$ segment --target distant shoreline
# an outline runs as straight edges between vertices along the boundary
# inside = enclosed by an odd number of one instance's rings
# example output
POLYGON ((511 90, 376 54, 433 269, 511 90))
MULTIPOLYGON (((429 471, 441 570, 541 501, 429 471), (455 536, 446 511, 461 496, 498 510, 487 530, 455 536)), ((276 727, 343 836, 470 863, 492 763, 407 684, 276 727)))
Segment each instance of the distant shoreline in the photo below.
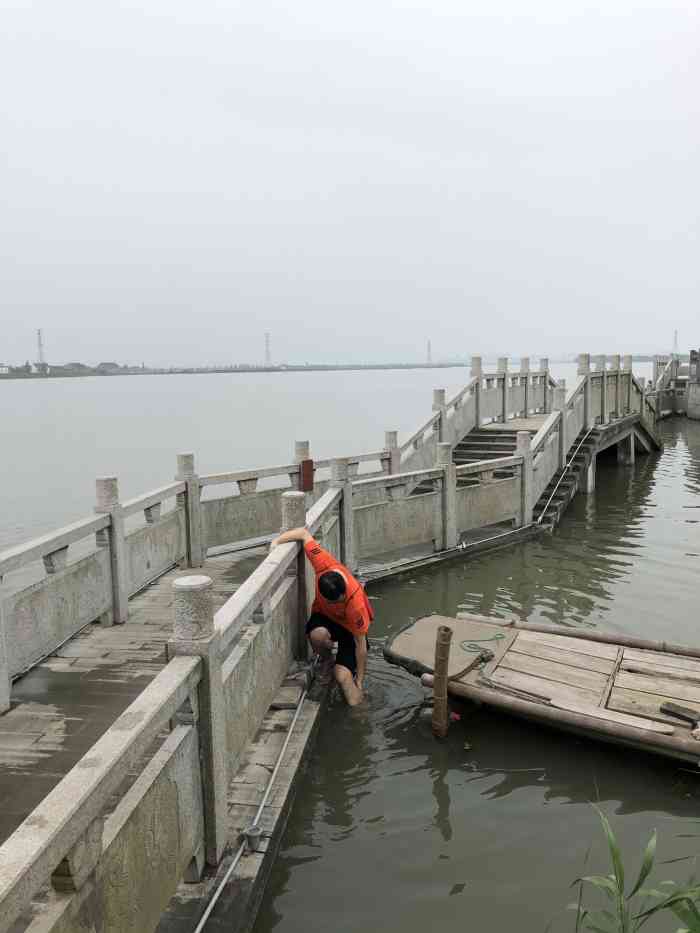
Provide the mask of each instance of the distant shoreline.
MULTIPOLYGON (((274 373, 337 372, 450 369, 454 368, 465 369, 470 368, 470 362, 459 361, 455 362, 411 363, 345 364, 326 364, 258 366, 145 368, 138 368, 108 371, 88 370, 57 370, 46 373, 16 373, 0 374, 0 380, 44 380, 50 378, 122 377, 127 376, 229 374, 274 373)), ((653 362, 653 356, 633 356, 633 362, 653 362)), ((550 363, 563 364, 575 364, 577 360, 565 359, 550 359, 550 363)), ((518 373, 518 368, 512 368, 509 372, 518 373)))

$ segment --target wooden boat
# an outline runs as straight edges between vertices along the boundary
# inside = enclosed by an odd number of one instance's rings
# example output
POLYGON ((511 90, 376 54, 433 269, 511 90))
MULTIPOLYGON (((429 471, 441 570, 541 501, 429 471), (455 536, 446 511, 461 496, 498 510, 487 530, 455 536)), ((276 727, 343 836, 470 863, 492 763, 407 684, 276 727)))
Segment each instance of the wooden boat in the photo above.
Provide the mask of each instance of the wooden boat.
POLYGON ((458 618, 431 615, 414 621, 391 638, 384 650, 385 658, 417 675, 433 672, 437 629, 444 624, 453 630, 448 671, 448 693, 542 724, 590 737, 697 763, 700 759, 700 732, 689 719, 700 718, 700 649, 596 632, 581 632, 561 627, 491 619, 461 612, 458 618), (681 705, 690 716, 680 719, 677 707, 681 705), (662 710, 669 704, 677 706, 674 714, 662 710))

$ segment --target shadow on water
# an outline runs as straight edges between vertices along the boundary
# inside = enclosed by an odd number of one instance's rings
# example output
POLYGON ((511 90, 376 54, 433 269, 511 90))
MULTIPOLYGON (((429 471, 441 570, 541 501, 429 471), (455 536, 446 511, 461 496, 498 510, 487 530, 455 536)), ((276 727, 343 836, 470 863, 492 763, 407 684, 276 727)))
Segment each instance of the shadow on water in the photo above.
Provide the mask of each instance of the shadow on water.
MULTIPOLYGON (((575 626, 593 626, 689 641, 694 635, 698 540, 695 525, 700 485, 700 426, 670 421, 663 426, 667 449, 658 457, 640 458, 634 470, 600 459, 596 497, 578 497, 555 535, 466 563, 457 562, 373 587, 377 617, 369 668, 369 700, 363 707, 350 711, 336 701, 327 711, 256 926, 256 933, 288 933, 310 929, 407 931, 485 929, 541 933, 552 920, 554 931, 574 928, 564 909, 571 896, 568 884, 581 873, 585 851, 593 844, 589 865, 607 871, 606 857, 591 801, 599 801, 609 815, 633 866, 654 826, 660 831, 659 858, 693 855, 700 848, 690 821, 700 817, 700 781, 691 769, 654 757, 549 731, 484 709, 466 706, 444 743, 433 740, 428 712, 419 709, 425 691, 413 677, 381 660, 381 641, 410 620, 434 609, 452 615, 461 607, 494 616, 514 613, 520 617, 575 626)), ((683 877, 685 866, 665 866, 663 877, 683 877)), ((660 920, 650 931, 667 929, 660 920)))

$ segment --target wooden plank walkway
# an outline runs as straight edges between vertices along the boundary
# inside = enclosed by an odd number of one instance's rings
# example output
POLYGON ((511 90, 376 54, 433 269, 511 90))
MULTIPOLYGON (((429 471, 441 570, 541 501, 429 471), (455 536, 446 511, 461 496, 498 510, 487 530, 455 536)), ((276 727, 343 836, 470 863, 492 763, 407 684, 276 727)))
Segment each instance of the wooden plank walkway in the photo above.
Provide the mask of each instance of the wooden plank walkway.
MULTIPOLYGON (((5 840, 161 670, 166 662, 166 645, 172 633, 173 617, 172 581, 194 571, 172 570, 131 600, 129 621, 123 625, 104 628, 97 623, 89 626, 13 685, 11 710, 0 717, 0 842, 5 840)), ((212 577, 215 608, 219 608, 255 568, 266 552, 258 550, 249 554, 209 558, 200 572, 212 577)))

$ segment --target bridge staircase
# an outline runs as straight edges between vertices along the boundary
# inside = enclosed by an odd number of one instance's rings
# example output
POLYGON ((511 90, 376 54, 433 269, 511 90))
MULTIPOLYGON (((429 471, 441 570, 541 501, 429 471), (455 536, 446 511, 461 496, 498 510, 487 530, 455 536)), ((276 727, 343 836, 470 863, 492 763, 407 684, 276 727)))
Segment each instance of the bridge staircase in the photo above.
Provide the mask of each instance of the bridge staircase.
POLYGON ((601 433, 596 429, 589 431, 583 429, 571 446, 567 454, 566 466, 557 470, 533 509, 533 520, 542 526, 543 530, 552 531, 558 524, 572 499, 579 490, 584 476, 598 447, 601 433))

